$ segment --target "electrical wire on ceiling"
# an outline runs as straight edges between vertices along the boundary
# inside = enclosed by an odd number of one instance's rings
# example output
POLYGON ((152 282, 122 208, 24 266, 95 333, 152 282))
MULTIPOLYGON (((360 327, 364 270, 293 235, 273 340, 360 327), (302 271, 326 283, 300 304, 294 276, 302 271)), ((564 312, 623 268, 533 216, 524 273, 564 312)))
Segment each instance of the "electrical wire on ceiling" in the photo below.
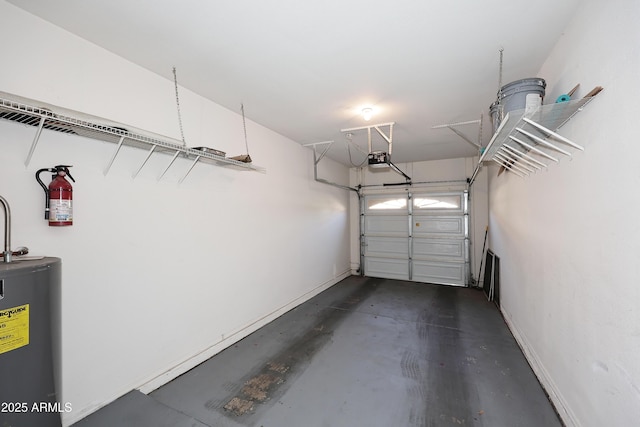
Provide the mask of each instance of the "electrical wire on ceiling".
POLYGON ((367 155, 365 157, 361 163, 359 164, 354 163, 353 159, 352 158, 351 147, 353 135, 352 133, 347 133, 346 136, 346 145, 350 162, 353 167, 359 168, 363 166, 367 163, 368 159, 367 155))

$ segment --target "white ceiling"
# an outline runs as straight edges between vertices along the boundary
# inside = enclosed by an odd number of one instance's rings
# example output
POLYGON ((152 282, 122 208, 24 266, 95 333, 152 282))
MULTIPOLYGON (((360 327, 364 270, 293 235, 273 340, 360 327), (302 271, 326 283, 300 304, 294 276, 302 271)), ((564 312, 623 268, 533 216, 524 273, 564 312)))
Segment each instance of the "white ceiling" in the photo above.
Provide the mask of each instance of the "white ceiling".
MULTIPOLYGON (((478 150, 448 129, 430 129, 437 125, 480 119, 483 113, 483 145, 489 141, 491 130, 487 107, 495 100, 499 85, 500 49, 504 49, 502 84, 535 76, 579 4, 579 0, 342 0, 305 1, 295 0, 133 0, 8 0, 15 5, 171 80, 176 66, 179 84, 238 113, 243 102, 247 117, 302 144, 335 140, 327 156, 349 164, 343 129, 393 121, 393 163, 472 156, 478 150), (376 115, 366 123, 358 113, 365 106, 372 106, 376 115)), ((456 127, 473 141, 478 142, 479 125, 475 124, 456 127)), ((366 132, 354 132, 353 143, 366 146, 366 132)), ((374 137, 374 150, 387 146, 380 137, 374 137)), ((353 149, 353 161, 360 162, 365 156, 353 149)))

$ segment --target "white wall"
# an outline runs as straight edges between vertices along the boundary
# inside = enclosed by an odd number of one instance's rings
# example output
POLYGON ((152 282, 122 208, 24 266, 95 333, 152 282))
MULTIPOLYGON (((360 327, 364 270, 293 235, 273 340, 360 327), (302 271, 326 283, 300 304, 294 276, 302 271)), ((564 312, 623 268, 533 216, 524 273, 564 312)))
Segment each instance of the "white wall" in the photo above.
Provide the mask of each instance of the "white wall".
POLYGON ((635 0, 591 1, 583 3, 539 73, 548 82, 546 103, 580 83, 577 95, 581 97, 598 84, 606 89, 559 132, 584 146, 586 150, 524 180, 506 173, 496 178, 496 168, 490 169, 490 246, 501 259, 501 299, 504 314, 567 426, 636 426, 640 417, 640 272, 640 230, 636 213, 640 208, 638 196, 640 145, 637 118, 640 112, 638 84, 640 76, 640 3, 635 0))
MULTIPOLYGON (((181 185, 176 184, 191 162, 180 158, 159 183, 156 179, 171 157, 157 154, 134 181, 131 177, 147 152, 125 147, 107 177, 102 172, 116 145, 45 131, 28 168, 23 164, 36 129, 0 120, 0 193, 9 200, 13 214, 13 247, 27 245, 32 253, 63 258, 62 311, 62 400, 71 403, 74 410, 63 417, 66 426, 132 389, 151 390, 349 274, 349 192, 314 182, 312 151, 248 120, 249 148, 255 163, 266 168, 268 173, 242 172, 199 163, 181 185), (63 228, 48 227, 43 217, 44 194, 32 176, 37 169, 62 163, 74 165, 74 226, 63 228)), ((0 21, 6 41, 1 45, 0 90, 103 117, 180 139, 173 83, 143 69, 24 12, 0 0, 0 21)), ((231 155, 245 153, 241 116, 181 88, 181 106, 187 143, 192 146, 204 145, 220 149, 231 155)), ((325 158, 320 173, 346 185, 348 169, 325 158)))
MULTIPOLYGON (((352 168, 350 172, 350 182, 353 187, 361 186, 364 194, 376 192, 396 193, 406 191, 407 187, 417 192, 417 189, 436 192, 459 191, 467 188, 467 179, 471 177, 477 164, 478 158, 460 158, 454 159, 427 161, 397 164, 399 169, 411 177, 413 185, 409 187, 399 186, 382 186, 384 184, 405 182, 405 177, 389 169, 352 168)), ((471 222, 470 226, 471 254, 471 272, 473 277, 477 279, 486 226, 488 225, 488 184, 486 170, 482 168, 470 190, 470 210, 471 222)), ((353 197, 351 201, 350 217, 351 227, 351 265, 354 275, 360 266, 359 217, 359 209, 357 198, 353 197)))

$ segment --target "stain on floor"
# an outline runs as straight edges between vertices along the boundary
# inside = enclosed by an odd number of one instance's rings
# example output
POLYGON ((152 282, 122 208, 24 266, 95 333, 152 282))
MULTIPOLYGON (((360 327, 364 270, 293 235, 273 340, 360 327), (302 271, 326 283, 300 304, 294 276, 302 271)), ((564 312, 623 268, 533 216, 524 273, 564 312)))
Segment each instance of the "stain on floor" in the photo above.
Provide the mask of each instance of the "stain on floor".
POLYGON ((249 400, 242 399, 238 397, 233 397, 225 406, 224 404, 224 409, 233 413, 236 415, 242 415, 249 411, 253 409, 253 402, 249 400))
POLYGON ((286 390, 286 384, 288 377, 298 375, 311 360, 315 354, 329 342, 332 334, 336 327, 345 320, 353 310, 373 293, 380 279, 369 279, 345 297, 335 301, 329 305, 334 309, 325 310, 305 333, 294 340, 271 360, 247 377, 241 390, 229 398, 228 402, 223 407, 226 413, 239 417, 255 413, 259 407, 255 404, 270 404, 272 399, 283 394, 286 390))

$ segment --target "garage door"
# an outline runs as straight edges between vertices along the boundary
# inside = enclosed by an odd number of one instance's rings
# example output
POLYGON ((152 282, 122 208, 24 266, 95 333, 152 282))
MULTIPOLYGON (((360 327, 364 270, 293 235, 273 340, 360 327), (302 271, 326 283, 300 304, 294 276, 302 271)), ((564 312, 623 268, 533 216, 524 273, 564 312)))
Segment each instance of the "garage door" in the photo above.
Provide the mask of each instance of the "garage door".
POLYGON ((364 197, 362 232, 362 250, 364 265, 364 275, 372 277, 391 278, 421 282, 464 286, 468 285, 469 267, 469 225, 467 192, 443 193, 416 193, 369 195, 364 197))

